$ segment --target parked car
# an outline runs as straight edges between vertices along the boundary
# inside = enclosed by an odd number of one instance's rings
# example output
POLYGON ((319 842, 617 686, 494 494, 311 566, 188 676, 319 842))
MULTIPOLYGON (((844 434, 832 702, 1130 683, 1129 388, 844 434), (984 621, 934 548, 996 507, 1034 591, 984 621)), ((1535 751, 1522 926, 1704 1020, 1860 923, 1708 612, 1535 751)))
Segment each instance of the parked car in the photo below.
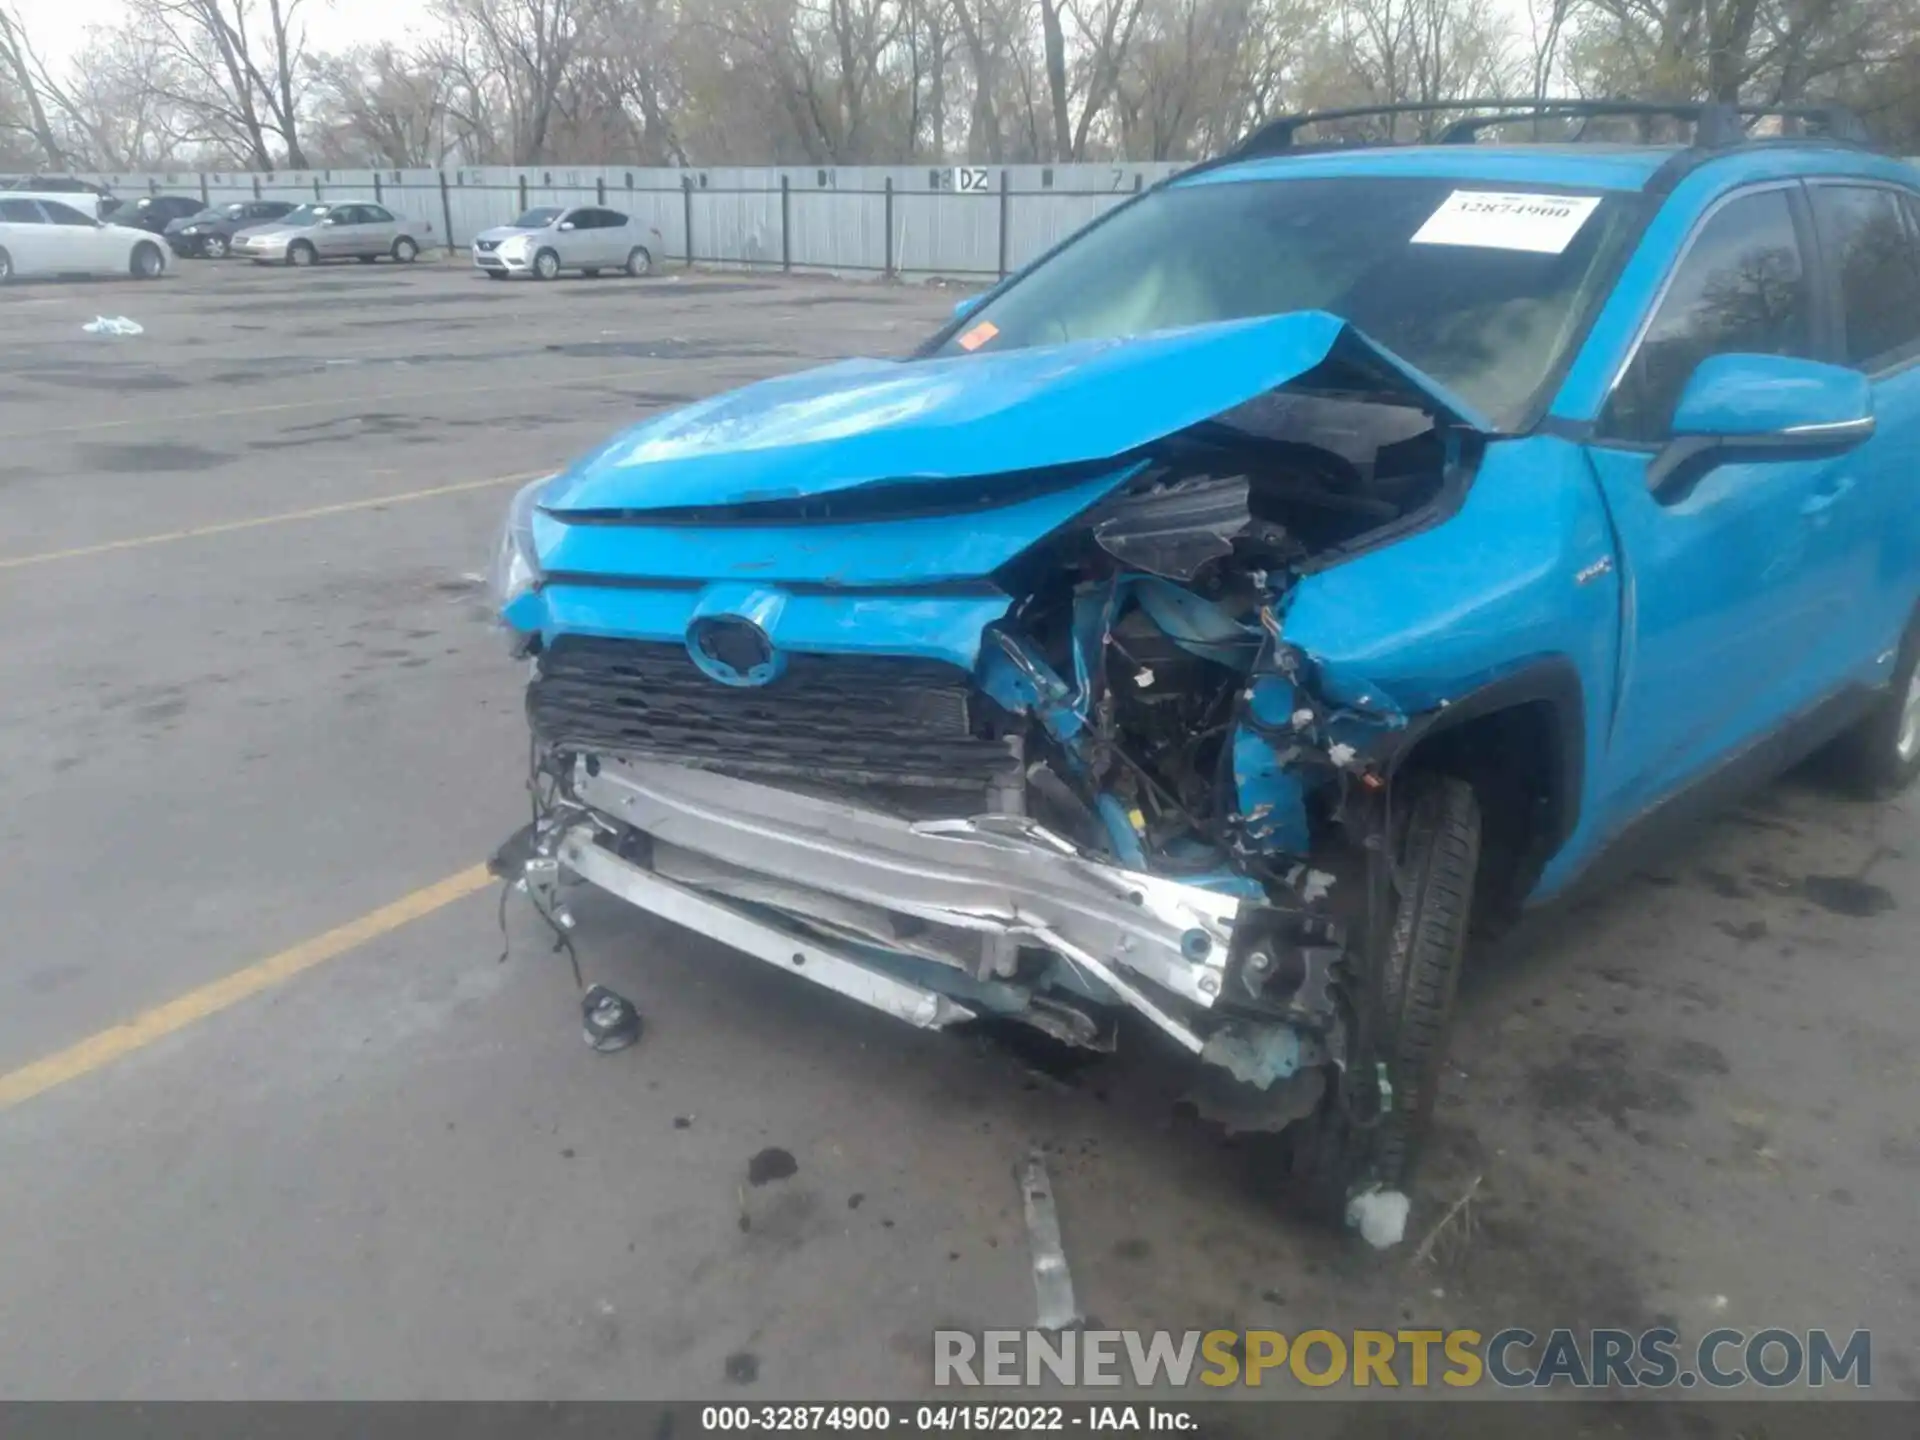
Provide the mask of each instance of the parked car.
POLYGON ((50 197, 0 192, 0 283, 18 277, 74 274, 127 275, 150 280, 165 273, 167 263, 161 243, 143 230, 99 221, 73 207, 50 197))
POLYGON ((1435 1098, 1469 927, 1565 896, 1607 856, 1635 857, 1656 827, 1814 751, 1862 795, 1890 796, 1920 771, 1920 509, 1912 497, 1920 407, 1920 170, 1871 152, 1839 111, 1794 112, 1828 134, 1750 141, 1731 108, 1551 102, 1551 118, 1676 115, 1696 126, 1689 146, 1455 143, 1292 152, 1295 116, 1124 204, 959 312, 910 359, 850 361, 757 384, 646 420, 514 498, 495 571, 499 615, 533 665, 527 697, 542 810, 522 852, 528 892, 564 927, 562 872, 917 1026, 1007 1016, 1079 1045, 1108 1046, 1127 1010, 1194 1057, 1195 1104, 1237 1131, 1284 1132, 1291 1183, 1319 1214, 1341 1215, 1359 1190, 1401 1186, 1435 1098))
POLYGON ((621 270, 631 276, 642 276, 652 268, 652 252, 647 242, 658 234, 624 213, 596 206, 570 207, 537 207, 527 211, 510 224, 479 233, 471 245, 474 267, 494 280, 520 274, 551 281, 563 270, 578 270, 591 277, 605 270, 621 270))
POLYGON ((283 263, 296 266, 312 265, 322 260, 352 258, 367 263, 385 257, 405 263, 414 261, 422 250, 436 243, 432 224, 398 216, 383 205, 361 200, 304 204, 278 220, 238 231, 231 244, 232 252, 262 263, 283 263))
POLYGON ((205 202, 195 197, 175 195, 149 195, 135 198, 120 205, 113 212, 114 223, 162 235, 173 221, 197 214, 205 208, 205 202))
POLYGON ((0 190, 54 194, 63 196, 90 195, 103 205, 112 199, 110 191, 98 183, 66 175, 16 175, 0 177, 0 190))
POLYGON ((169 223, 163 235, 176 255, 222 258, 228 255, 233 237, 242 229, 257 227, 283 219, 297 207, 285 201, 254 200, 222 203, 169 223))
POLYGON ((86 191, 9 189, 2 192, 7 198, 37 200, 43 200, 78 212, 94 219, 105 220, 112 203, 86 191))

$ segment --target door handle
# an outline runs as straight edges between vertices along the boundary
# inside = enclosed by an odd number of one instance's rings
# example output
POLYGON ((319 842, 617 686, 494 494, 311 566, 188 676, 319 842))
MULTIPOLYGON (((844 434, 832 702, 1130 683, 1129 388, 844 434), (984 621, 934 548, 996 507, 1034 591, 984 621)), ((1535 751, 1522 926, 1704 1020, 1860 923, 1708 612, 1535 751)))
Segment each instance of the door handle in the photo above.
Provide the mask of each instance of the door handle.
POLYGON ((1850 475, 1836 480, 1822 490, 1802 503, 1801 512, 1804 516, 1812 517, 1822 515, 1854 489, 1856 483, 1850 475))

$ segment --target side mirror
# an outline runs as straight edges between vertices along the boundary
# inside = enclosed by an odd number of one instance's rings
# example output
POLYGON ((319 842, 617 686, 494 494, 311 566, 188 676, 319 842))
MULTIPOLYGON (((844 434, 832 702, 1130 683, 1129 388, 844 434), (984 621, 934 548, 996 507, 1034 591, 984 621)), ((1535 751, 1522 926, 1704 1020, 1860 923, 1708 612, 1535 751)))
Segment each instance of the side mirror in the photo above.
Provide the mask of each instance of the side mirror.
POLYGON ((573 231, 576 227, 575 223, 571 221, 564 221, 557 227, 561 232, 573 231))
POLYGON ((329 215, 322 218, 321 223, 324 225, 336 225, 340 223, 339 219, 335 216, 329 215))
POLYGON ((1650 466, 1646 482, 1656 497, 1672 494, 1716 463, 1827 456, 1842 453, 1870 437, 1876 430, 1871 387, 1866 377, 1856 370, 1801 358, 1734 352, 1710 357, 1699 363, 1682 392, 1673 416, 1672 438, 1650 466))

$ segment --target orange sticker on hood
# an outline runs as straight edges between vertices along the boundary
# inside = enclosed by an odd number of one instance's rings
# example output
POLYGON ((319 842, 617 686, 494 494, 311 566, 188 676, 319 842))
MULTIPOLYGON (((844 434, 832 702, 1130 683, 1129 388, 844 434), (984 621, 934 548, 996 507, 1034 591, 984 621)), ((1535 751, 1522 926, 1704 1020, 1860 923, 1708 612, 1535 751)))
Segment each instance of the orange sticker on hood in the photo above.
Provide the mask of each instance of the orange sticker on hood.
POLYGON ((957 343, 965 350, 971 352, 985 344, 1000 333, 998 327, 990 321, 983 321, 959 337, 957 343))

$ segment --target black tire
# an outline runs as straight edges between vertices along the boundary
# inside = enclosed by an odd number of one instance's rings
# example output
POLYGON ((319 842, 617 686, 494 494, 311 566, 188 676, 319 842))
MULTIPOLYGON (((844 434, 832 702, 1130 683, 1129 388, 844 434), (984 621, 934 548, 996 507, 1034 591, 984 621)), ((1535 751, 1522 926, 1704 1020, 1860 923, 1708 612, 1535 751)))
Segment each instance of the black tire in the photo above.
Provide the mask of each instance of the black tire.
POLYGON ((131 254, 129 270, 136 279, 149 280, 156 279, 165 271, 165 260, 158 247, 150 242, 141 242, 135 246, 131 254))
POLYGON ((485 271, 484 273, 487 279, 495 281, 505 281, 508 277, 506 273, 497 271, 485 271))
POLYGON ((1920 774, 1920 617, 1914 618, 1902 640, 1888 686, 1863 718, 1833 742, 1824 758, 1834 779, 1848 792, 1863 799, 1882 800, 1906 790, 1920 774))
POLYGON ((286 262, 289 266, 306 267, 316 264, 318 259, 316 249, 307 241, 295 241, 289 245, 286 254, 286 262))
POLYGON ((376 262, 379 257, 376 255, 364 254, 355 257, 359 263, 366 264, 372 264, 376 262))
POLYGON ((625 272, 629 277, 638 278, 651 272, 652 258, 649 251, 644 247, 635 246, 630 252, 625 265, 625 272))
POLYGON ((542 249, 535 256, 532 263, 532 274, 537 280, 550 281, 558 276, 560 266, 558 254, 551 249, 542 249))
POLYGON ((417 243, 407 236, 401 236, 394 241, 390 253, 392 259, 398 263, 412 263, 420 252, 417 243))
POLYGON ((588 268, 583 268, 582 273, 585 278, 596 278, 600 275, 601 271, 598 267, 588 268))
POLYGON ((216 259, 222 259, 227 256, 229 249, 229 243, 226 237, 218 235, 210 235, 202 242, 200 253, 207 258, 216 259))
POLYGON ((13 265, 10 254, 0 247, 0 285, 12 280, 14 274, 13 265))
MULTIPOLYGON (((1371 1127, 1355 1126, 1332 1093, 1320 1112, 1290 1129, 1289 1179, 1295 1205, 1327 1224, 1344 1225, 1347 1200, 1357 1189, 1372 1185, 1404 1189, 1429 1124, 1441 1077, 1458 980, 1466 950, 1481 843, 1481 814, 1475 791, 1463 781, 1443 776, 1416 776, 1403 782, 1386 956, 1381 967, 1384 995, 1377 1011, 1374 1053, 1386 1061, 1392 1088, 1390 1107, 1371 1127)), ((1371 1088, 1373 1076, 1359 1076, 1362 1092, 1371 1088)))

